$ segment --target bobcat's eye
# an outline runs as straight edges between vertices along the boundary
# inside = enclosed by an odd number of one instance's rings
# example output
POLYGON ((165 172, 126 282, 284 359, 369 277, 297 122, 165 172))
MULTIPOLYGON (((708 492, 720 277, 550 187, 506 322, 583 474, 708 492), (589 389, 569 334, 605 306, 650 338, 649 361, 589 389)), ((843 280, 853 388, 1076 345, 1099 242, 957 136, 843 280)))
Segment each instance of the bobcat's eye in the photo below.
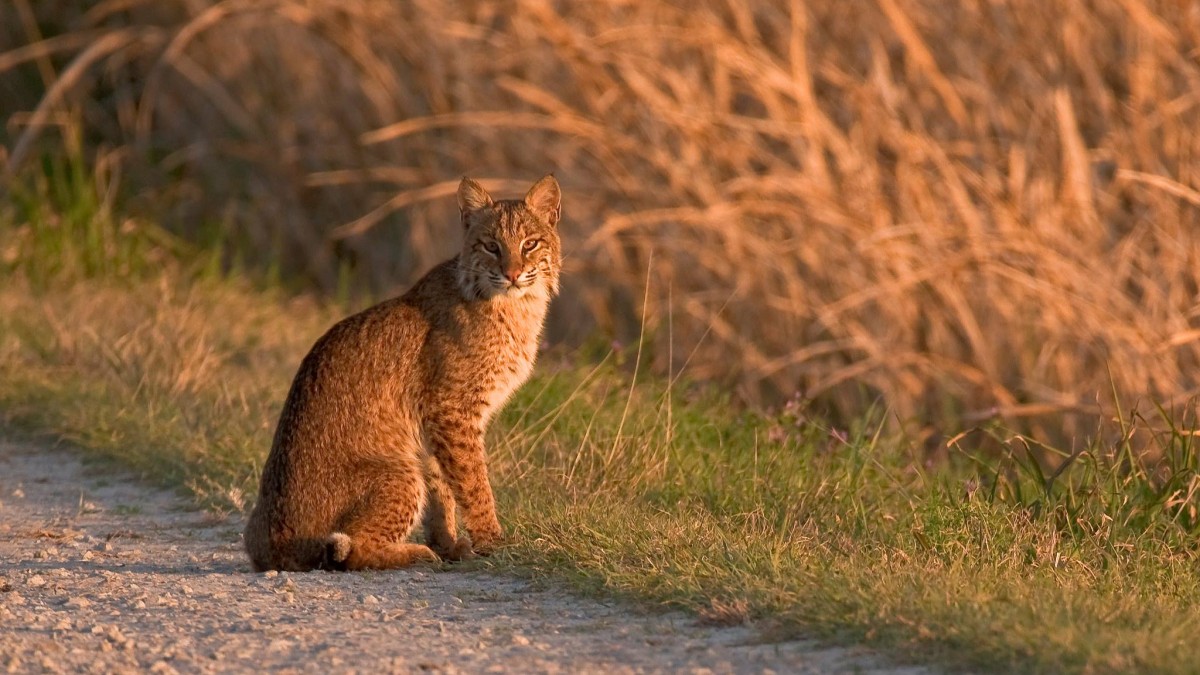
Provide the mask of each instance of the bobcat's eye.
POLYGON ((500 247, 496 242, 492 241, 486 241, 482 245, 485 251, 494 256, 499 256, 500 252, 500 247))
POLYGON ((525 252, 530 252, 534 250, 540 246, 541 241, 537 239, 531 239, 525 241, 522 245, 522 250, 525 252))

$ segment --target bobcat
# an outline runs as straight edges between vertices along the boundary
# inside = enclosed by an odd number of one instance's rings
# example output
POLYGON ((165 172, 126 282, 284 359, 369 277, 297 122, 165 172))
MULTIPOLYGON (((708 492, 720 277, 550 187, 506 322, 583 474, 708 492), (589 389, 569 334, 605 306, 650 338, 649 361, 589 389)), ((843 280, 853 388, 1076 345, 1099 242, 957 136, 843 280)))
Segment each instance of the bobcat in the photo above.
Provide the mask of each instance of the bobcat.
POLYGON ((243 535, 254 570, 394 569, 420 561, 457 560, 490 553, 502 537, 486 467, 484 432, 489 420, 531 373, 549 300, 558 293, 561 255, 557 226, 560 218, 560 186, 550 174, 535 183, 522 200, 493 200, 479 184, 464 176, 456 192, 465 238, 460 254, 434 268, 404 294, 340 321, 318 340, 301 364, 287 396, 262 475, 259 496, 243 535), (427 545, 406 541, 423 514, 427 545), (467 535, 457 536, 456 503, 461 509, 467 535))

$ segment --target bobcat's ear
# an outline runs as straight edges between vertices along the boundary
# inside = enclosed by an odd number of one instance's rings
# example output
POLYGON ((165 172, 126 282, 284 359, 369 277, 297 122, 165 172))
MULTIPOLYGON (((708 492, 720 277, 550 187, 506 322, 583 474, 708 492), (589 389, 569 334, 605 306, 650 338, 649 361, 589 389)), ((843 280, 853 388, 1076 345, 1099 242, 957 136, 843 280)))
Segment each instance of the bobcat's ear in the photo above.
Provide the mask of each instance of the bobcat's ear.
POLYGON ((533 185, 525 196, 524 201, 529 208, 546 219, 552 227, 557 226, 561 212, 561 193, 559 184, 552 174, 548 174, 533 185))
POLYGON ((457 192, 457 200, 463 219, 464 226, 467 222, 467 215, 472 212, 489 207, 493 204, 493 200, 484 188, 476 182, 464 176, 459 185, 457 192))

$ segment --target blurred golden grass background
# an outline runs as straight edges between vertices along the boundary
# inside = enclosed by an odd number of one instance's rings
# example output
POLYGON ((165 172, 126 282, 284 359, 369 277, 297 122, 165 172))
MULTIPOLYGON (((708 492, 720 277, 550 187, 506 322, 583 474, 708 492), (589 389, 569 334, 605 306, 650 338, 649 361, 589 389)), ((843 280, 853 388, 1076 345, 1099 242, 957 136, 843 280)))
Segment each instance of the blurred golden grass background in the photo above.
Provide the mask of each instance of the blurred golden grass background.
POLYGON ((212 244, 331 294, 351 282, 375 294, 398 291, 459 246, 452 196, 458 177, 468 173, 499 193, 512 193, 551 169, 564 185, 568 283, 554 310, 551 338, 575 343, 597 332, 630 343, 646 328, 657 368, 726 383, 752 402, 798 396, 845 420, 881 404, 918 435, 933 440, 996 417, 1055 443, 1082 438, 1115 403, 1184 410, 1200 391, 1200 5, 1188 0, 879 0, 861 2, 764 0, 550 2, 534 0, 223 0, 17 0, 0 5, 0 156, 11 179, 51 152, 85 156, 105 197, 191 240, 212 244))

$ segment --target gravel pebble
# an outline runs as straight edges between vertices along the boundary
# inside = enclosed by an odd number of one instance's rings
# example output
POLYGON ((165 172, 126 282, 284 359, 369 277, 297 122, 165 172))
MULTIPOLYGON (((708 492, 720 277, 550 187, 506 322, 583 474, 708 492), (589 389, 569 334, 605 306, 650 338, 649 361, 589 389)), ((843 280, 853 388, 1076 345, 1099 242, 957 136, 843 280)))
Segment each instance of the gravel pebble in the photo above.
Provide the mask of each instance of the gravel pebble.
POLYGON ((552 585, 458 567, 357 573, 254 574, 240 546, 241 520, 184 509, 174 495, 128 480, 110 470, 86 466, 72 453, 0 442, 0 494, 12 497, 0 509, 0 672, 96 672, 205 673, 285 671, 303 673, 349 672, 690 673, 866 673, 914 675, 933 672, 924 668, 891 666, 866 648, 822 648, 807 640, 765 645, 753 626, 726 628, 698 625, 693 617, 679 613, 650 614, 619 604, 582 599, 552 585))

